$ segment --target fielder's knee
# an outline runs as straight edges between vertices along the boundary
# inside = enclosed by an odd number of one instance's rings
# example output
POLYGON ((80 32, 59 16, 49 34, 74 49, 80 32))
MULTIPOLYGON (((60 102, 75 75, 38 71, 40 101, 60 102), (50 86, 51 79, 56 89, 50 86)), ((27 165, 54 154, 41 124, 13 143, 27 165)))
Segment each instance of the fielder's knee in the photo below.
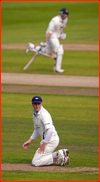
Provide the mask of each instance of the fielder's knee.
POLYGON ((32 163, 32 165, 37 167, 41 165, 40 164, 39 160, 34 160, 33 158, 32 163))
POLYGON ((33 166, 37 166, 37 164, 35 160, 32 160, 32 164, 33 166))

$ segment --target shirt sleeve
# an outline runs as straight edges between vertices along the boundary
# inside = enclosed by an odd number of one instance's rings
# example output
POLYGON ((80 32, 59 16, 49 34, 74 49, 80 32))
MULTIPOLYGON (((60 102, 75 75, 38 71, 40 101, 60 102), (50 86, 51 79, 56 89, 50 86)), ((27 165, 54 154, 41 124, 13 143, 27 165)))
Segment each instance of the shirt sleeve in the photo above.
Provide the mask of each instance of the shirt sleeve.
POLYGON ((42 121, 44 125, 45 130, 46 130, 50 128, 52 128, 53 124, 51 116, 49 113, 45 113, 43 114, 42 115, 42 121))
POLYGON ((36 125, 34 121, 34 129, 36 129, 36 125))
POLYGON ((49 24, 48 31, 48 33, 52 34, 54 32, 55 28, 55 21, 53 20, 51 20, 49 24))
POLYGON ((30 138, 34 140, 39 134, 36 128, 33 132, 33 133, 30 138))
POLYGON ((68 19, 69 18, 66 18, 64 22, 64 27, 65 29, 68 19))
POLYGON ((49 128, 46 133, 44 142, 47 143, 48 143, 52 135, 53 131, 53 129, 51 128, 49 128))

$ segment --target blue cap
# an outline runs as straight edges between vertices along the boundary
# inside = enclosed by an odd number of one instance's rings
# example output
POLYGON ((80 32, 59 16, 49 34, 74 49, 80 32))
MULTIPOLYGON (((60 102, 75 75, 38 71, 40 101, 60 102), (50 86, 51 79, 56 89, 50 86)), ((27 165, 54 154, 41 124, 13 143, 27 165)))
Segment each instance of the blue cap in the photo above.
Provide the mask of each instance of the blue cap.
POLYGON ((32 98, 32 103, 42 103, 42 98, 40 96, 36 96, 32 98))

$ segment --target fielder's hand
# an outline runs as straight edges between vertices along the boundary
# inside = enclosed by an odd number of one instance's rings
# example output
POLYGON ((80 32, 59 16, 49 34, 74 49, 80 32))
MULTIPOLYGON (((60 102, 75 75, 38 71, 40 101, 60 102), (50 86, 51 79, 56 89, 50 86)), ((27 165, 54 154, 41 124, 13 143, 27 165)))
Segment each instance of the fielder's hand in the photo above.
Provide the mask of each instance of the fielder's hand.
POLYGON ((43 143, 38 150, 38 153, 41 153, 39 154, 44 153, 46 146, 47 143, 43 142, 43 143))
POLYGON ((66 34, 62 32, 60 36, 60 37, 63 41, 66 37, 66 34))
POLYGON ((27 148, 30 144, 32 140, 31 138, 23 144, 23 148, 26 149, 27 149, 27 148))

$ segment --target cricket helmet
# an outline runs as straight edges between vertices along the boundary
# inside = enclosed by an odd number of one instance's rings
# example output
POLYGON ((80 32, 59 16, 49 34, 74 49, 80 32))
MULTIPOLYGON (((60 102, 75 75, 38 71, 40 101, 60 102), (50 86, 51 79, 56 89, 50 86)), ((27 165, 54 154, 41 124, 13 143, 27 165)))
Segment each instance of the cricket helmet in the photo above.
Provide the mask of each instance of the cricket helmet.
POLYGON ((65 14, 69 15, 69 12, 67 8, 62 8, 60 11, 60 12, 61 17, 64 13, 65 14))

